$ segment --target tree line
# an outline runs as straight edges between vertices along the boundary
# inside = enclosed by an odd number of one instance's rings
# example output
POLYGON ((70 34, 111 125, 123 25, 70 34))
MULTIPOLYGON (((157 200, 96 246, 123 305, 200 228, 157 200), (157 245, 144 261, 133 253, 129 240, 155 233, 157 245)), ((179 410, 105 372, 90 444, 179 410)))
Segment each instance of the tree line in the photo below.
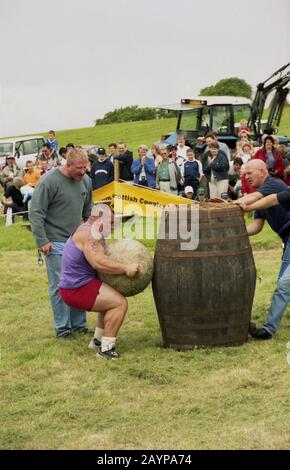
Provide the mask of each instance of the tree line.
MULTIPOLYGON (((115 123, 138 121, 157 119, 163 119, 168 117, 168 111, 149 107, 140 107, 136 105, 116 109, 105 114, 103 118, 97 119, 95 121, 95 125, 101 125, 115 123)), ((210 96, 240 96, 248 98, 251 98, 252 92, 252 88, 245 80, 235 77, 219 80, 216 84, 201 89, 199 95, 210 96)))

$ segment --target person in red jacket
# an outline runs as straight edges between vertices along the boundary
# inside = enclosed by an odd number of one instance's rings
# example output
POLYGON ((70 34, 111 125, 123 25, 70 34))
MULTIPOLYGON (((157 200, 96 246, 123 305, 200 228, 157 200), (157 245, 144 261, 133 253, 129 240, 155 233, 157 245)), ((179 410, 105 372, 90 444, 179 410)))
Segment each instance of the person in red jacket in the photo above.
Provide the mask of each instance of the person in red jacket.
POLYGON ((270 176, 271 176, 283 179, 284 166, 282 157, 274 146, 275 142, 272 136, 267 136, 264 140, 263 147, 257 151, 253 158, 254 159, 259 159, 265 162, 269 172, 270 176))

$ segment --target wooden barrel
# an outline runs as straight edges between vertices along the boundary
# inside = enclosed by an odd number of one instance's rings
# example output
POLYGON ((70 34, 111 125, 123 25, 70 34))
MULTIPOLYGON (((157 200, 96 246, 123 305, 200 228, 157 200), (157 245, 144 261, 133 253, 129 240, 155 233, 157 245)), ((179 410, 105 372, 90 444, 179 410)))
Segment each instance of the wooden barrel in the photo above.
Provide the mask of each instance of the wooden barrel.
MULTIPOLYGON (((243 344, 247 339, 256 281, 256 273, 254 260, 242 213, 238 207, 228 203, 217 204, 207 203, 199 205, 199 243, 197 249, 188 251, 181 249, 181 239, 157 239, 154 262, 153 292, 163 338, 165 346, 180 350, 190 349, 196 346, 226 346, 243 344)), ((184 217, 189 218, 190 207, 181 206, 178 210, 180 220, 184 217)), ((162 215, 166 234, 169 232, 169 214, 165 211, 162 215)))

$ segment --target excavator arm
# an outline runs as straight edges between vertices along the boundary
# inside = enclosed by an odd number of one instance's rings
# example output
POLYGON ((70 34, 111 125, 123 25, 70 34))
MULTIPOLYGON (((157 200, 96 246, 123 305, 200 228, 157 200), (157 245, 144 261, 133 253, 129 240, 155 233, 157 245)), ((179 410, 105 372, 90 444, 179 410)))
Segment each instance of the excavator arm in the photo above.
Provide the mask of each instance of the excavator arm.
POLYGON ((267 129, 274 129, 278 128, 280 121, 284 105, 289 91, 290 83, 290 63, 288 63, 275 72, 267 79, 264 82, 257 85, 257 90, 252 105, 252 116, 249 122, 249 126, 253 127, 257 138, 261 137, 261 121, 267 97, 274 89, 275 91, 274 96, 271 102, 268 120, 267 121, 267 129))

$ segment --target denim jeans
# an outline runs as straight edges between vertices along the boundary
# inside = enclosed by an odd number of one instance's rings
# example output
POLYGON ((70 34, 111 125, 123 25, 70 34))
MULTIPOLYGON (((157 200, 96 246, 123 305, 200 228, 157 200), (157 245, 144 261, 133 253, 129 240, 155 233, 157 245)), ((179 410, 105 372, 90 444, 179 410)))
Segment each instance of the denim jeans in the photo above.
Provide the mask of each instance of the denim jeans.
POLYGON ((270 308, 268 314, 267 322, 263 325, 263 329, 267 331, 272 335, 274 334, 278 327, 284 313, 290 300, 290 243, 288 242, 286 246, 280 270, 279 272, 277 286, 273 294, 270 308))
POLYGON ((54 326, 56 331, 56 335, 60 336, 67 332, 69 332, 86 327, 86 311, 70 307, 64 303, 59 294, 59 290, 58 286, 60 277, 61 265, 61 255, 51 254, 45 257, 46 266, 48 278, 49 295, 54 317, 54 326))

